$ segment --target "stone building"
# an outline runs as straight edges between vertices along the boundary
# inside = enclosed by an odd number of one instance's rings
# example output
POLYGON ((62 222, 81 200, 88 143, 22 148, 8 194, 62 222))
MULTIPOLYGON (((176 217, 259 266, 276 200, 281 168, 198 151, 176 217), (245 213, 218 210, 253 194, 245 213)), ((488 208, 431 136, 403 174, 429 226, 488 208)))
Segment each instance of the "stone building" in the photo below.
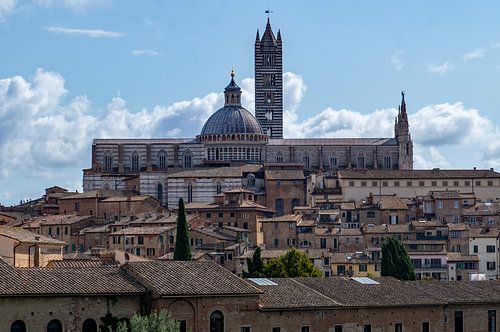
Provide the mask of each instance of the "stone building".
MULTIPOLYGON (((143 139, 93 139, 91 167, 83 170, 83 187, 85 192, 100 189, 127 189, 156 197, 163 205, 176 206, 177 201, 170 199, 171 188, 167 188, 167 179, 170 175, 183 170, 206 167, 224 167, 252 163, 301 163, 306 172, 335 171, 339 169, 398 169, 407 170, 413 168, 413 145, 410 133, 405 99, 403 94, 398 116, 395 118, 394 137, 388 138, 314 138, 292 139, 283 138, 283 110, 282 45, 281 32, 275 37, 269 22, 261 39, 257 36, 255 47, 255 89, 256 113, 255 117, 241 105, 241 91, 234 79, 234 73, 231 73, 231 80, 224 92, 224 106, 213 114, 206 122, 200 134, 194 138, 181 139, 173 138, 143 139)), ((187 187, 187 183, 182 183, 182 187, 187 187)), ((184 198, 188 198, 188 191, 184 198)))

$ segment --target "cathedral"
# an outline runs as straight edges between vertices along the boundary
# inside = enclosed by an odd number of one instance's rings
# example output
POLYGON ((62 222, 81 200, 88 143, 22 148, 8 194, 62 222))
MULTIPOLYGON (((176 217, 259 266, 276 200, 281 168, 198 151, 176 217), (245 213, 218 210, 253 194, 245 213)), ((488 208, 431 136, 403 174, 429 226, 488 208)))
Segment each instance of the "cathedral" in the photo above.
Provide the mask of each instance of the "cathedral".
MULTIPOLYGON (((207 120, 198 136, 186 139, 172 138, 138 139, 93 139, 91 168, 83 170, 83 188, 86 192, 98 189, 127 189, 158 198, 166 206, 174 203, 169 197, 182 183, 170 189, 169 178, 180 179, 175 175, 182 172, 184 181, 191 183, 196 176, 210 178, 202 173, 215 168, 227 167, 231 169, 245 165, 303 165, 304 174, 327 172, 335 173, 339 169, 394 169, 407 170, 413 168, 413 145, 410 133, 404 93, 399 108, 399 113, 395 120, 394 137, 386 138, 310 138, 296 139, 283 137, 283 96, 282 37, 280 31, 275 35, 268 20, 261 38, 258 30, 255 42, 255 116, 241 105, 241 91, 232 71, 230 81, 224 91, 225 102, 223 107, 217 111, 207 120)), ((240 182, 230 182, 212 179, 213 185, 204 181, 205 193, 203 201, 210 200, 216 194, 233 186, 242 186, 240 182)), ((192 201, 193 193, 186 192, 187 201, 192 201)))

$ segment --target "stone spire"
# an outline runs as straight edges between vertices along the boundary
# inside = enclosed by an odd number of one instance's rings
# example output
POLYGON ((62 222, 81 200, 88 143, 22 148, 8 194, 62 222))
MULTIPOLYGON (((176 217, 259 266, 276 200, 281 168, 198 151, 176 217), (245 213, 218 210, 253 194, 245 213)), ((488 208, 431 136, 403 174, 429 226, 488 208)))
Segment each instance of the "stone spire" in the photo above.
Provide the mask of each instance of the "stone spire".
POLYGON ((234 78, 235 74, 233 69, 230 75, 231 75, 231 79, 230 83, 226 87, 224 92, 225 96, 225 106, 241 106, 241 90, 239 86, 235 83, 234 78))

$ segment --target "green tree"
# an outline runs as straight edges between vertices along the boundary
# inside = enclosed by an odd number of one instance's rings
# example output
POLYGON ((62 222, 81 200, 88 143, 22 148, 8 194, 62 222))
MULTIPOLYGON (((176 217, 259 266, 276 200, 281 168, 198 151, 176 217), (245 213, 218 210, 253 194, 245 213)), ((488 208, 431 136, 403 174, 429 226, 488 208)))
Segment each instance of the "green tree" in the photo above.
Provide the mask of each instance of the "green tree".
POLYGON ((402 280, 415 280, 415 274, 413 265, 406 249, 399 239, 394 237, 390 237, 383 242, 382 249, 381 276, 390 276, 402 280))
POLYGON ((291 249, 290 251, 276 259, 272 259, 265 264, 263 268, 264 276, 276 278, 277 277, 283 278, 290 277, 321 277, 322 275, 321 271, 315 267, 306 254, 295 249, 291 249))
POLYGON ((179 201, 177 224, 176 242, 174 254, 174 260, 179 261, 188 261, 192 259, 191 247, 190 242, 189 231, 188 227, 187 220, 183 198, 180 198, 179 201))
POLYGON ((264 276, 263 271, 263 264, 261 256, 261 248, 257 247, 254 252, 253 254, 253 258, 247 258, 247 260, 248 272, 243 271, 243 276, 246 278, 255 278, 262 277, 264 276))
POLYGON ((161 310, 163 311, 156 312, 156 311, 147 316, 141 316, 137 314, 134 314, 130 321, 130 329, 126 322, 121 322, 115 332, 178 332, 180 327, 179 322, 174 319, 167 311, 161 310))

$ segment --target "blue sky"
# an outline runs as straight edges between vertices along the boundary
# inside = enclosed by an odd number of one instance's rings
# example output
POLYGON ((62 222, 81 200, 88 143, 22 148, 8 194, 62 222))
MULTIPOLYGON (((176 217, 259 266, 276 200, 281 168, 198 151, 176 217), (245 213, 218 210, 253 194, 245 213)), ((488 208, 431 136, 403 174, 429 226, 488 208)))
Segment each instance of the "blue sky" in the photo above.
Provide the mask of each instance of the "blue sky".
MULTIPOLYGON (((257 28, 264 30, 269 1, 205 1, 49 0, 0 0, 0 203, 7 204, 39 196, 45 187, 59 185, 74 189, 81 185, 81 169, 90 166, 90 144, 93 137, 191 137, 197 134, 203 122, 222 102, 219 94, 228 81, 229 72, 233 66, 246 95, 246 106, 253 111, 253 45, 257 28)), ((284 45, 286 136, 392 136, 392 118, 400 99, 400 90, 406 90, 411 129, 416 145, 415 166, 419 168, 438 167, 457 168, 500 167, 500 93, 500 39, 499 2, 484 1, 479 4, 468 1, 441 2, 431 1, 406 2, 396 1, 275 1, 270 1, 273 30, 281 29, 284 45)))

